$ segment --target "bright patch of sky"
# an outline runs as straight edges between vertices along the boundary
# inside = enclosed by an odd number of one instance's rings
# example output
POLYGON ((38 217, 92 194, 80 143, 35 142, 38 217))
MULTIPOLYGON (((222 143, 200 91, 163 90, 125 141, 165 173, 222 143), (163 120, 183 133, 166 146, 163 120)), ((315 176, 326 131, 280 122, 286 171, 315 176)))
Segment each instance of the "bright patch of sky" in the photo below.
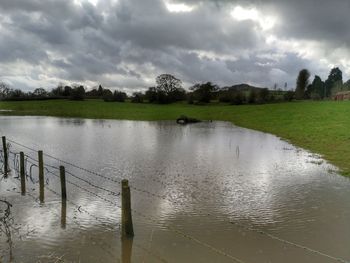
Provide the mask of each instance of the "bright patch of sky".
POLYGON ((250 20, 258 23, 263 30, 267 30, 272 29, 275 25, 277 21, 277 19, 275 16, 267 15, 262 14, 259 10, 254 7, 249 8, 245 8, 241 6, 237 6, 232 10, 231 15, 235 20, 239 21, 250 20))
POLYGON ((169 1, 165 1, 165 4, 168 10, 168 11, 173 12, 191 12, 194 8, 194 6, 191 6, 184 3, 174 3, 169 1))
POLYGON ((100 0, 74 0, 74 3, 78 5, 80 5, 85 2, 88 2, 95 6, 97 6, 97 5, 99 1, 100 0))

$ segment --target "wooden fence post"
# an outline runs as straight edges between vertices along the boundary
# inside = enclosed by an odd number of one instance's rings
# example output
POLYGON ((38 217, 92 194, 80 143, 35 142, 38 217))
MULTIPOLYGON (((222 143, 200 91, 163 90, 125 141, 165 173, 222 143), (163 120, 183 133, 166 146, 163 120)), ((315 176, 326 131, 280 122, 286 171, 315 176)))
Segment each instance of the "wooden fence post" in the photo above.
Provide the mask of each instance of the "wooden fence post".
POLYGON ((64 166, 60 166, 60 173, 61 189, 62 201, 65 201, 67 199, 66 188, 65 170, 65 167, 64 166))
POLYGON ((20 152, 20 172, 21 188, 21 193, 23 196, 26 192, 26 188, 25 175, 25 171, 24 156, 24 152, 20 152))
POLYGON ((61 189, 61 194, 62 198, 61 203, 61 228, 64 229, 66 228, 66 211, 67 201, 66 184, 65 173, 65 169, 64 165, 59 167, 60 171, 60 175, 61 189))
POLYGON ((41 203, 45 202, 44 201, 44 170, 43 155, 43 151, 39 150, 41 151, 38 151, 38 155, 39 169, 39 182, 40 194, 39 198, 41 203))
POLYGON ((122 236, 127 237, 133 237, 134 235, 132 219, 131 207, 131 203, 130 188, 128 184, 128 180, 124 179, 123 181, 122 179, 122 236))
POLYGON ((8 154, 6 141, 6 137, 4 136, 2 136, 3 151, 4 161, 4 174, 6 177, 9 170, 8 167, 8 154))
POLYGON ((61 205, 61 227, 62 229, 66 229, 66 213, 67 205, 66 200, 62 200, 61 205))

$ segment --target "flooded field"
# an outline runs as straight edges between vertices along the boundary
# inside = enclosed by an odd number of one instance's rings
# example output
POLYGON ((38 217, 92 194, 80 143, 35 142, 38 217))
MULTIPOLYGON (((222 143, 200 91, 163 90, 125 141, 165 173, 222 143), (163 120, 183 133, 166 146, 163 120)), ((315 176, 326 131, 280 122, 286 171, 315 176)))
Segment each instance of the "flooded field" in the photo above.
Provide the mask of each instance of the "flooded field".
MULTIPOLYGON (((0 233, 0 262, 64 262, 118 262, 239 262, 244 263, 279 262, 350 262, 350 180, 337 174, 336 168, 328 164, 319 157, 268 134, 241 128, 225 122, 200 123, 186 126, 178 125, 172 122, 148 122, 70 119, 43 117, 11 117, 1 116, 0 121, 0 135, 6 135, 10 144, 10 159, 11 173, 0 181, 0 199, 8 201, 12 206, 8 221, 11 231, 11 243, 5 232, 0 233), (120 239, 120 179, 130 179, 135 237, 133 241, 120 239), (27 155, 27 195, 21 196, 16 170, 16 154, 23 150, 27 155), (34 163, 39 149, 44 151, 45 173, 45 203, 39 203, 38 169, 30 163, 34 163), (66 207, 61 205, 59 171, 54 168, 64 164, 66 169, 68 201, 66 207)), ((6 203, 0 202, 0 218, 4 218, 6 203)), ((2 221, 1 230, 7 230, 2 221)))

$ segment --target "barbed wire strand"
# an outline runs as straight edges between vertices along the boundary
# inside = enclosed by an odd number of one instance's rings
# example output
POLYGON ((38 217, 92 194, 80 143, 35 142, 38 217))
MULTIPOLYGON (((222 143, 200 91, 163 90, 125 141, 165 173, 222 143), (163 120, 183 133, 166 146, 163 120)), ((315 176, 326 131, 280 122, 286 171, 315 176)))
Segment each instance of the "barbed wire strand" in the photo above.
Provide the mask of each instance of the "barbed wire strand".
MULTIPOLYGON (((114 182, 118 184, 121 184, 121 180, 122 178, 119 180, 114 179, 96 172, 79 166, 70 162, 61 159, 51 155, 44 152, 43 155, 55 160, 61 163, 64 163, 78 169, 105 179, 114 182)), ((177 201, 167 199, 166 196, 161 196, 143 189, 132 186, 130 186, 130 188, 136 191, 158 198, 171 202, 175 202, 177 201)), ((6 139, 9 141, 33 152, 37 152, 37 150, 17 142, 10 139, 6 139)))
MULTIPOLYGON (((73 173, 66 169, 65 172, 67 174, 89 185, 95 188, 105 191, 114 196, 119 196, 120 194, 120 192, 118 192, 112 191, 103 187, 99 186, 95 184, 94 184, 88 180, 81 177, 73 173)), ((58 170, 61 168, 59 168, 48 164, 44 164, 44 166, 58 170)), ((27 157, 32 160, 36 162, 38 162, 39 161, 27 155, 24 155, 27 157)))

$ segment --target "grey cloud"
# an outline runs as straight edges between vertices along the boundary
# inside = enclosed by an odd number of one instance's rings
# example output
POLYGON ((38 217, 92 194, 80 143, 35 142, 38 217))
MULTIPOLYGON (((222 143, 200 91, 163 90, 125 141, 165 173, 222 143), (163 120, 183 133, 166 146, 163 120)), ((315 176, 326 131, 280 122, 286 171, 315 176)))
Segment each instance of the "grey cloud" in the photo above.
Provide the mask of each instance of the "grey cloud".
POLYGON ((345 0, 336 0, 332 1, 320 0, 315 0, 299 1, 281 1, 274 6, 275 10, 279 13, 281 20, 277 33, 289 37, 297 39, 302 39, 320 41, 332 47, 335 47, 342 44, 348 44, 350 39, 350 34, 348 28, 349 21, 348 16, 350 9, 350 2, 345 0))
POLYGON ((33 64, 37 64, 37 61, 42 61, 48 58, 46 50, 39 49, 37 48, 39 44, 33 37, 23 34, 12 34, 12 32, 0 32, 1 37, 0 46, 0 63, 7 63, 14 62, 19 60, 25 62, 33 64))
POLYGON ((140 89, 152 85, 149 80, 164 72, 172 73, 188 84, 205 81, 210 81, 223 85, 246 82, 258 85, 271 87, 276 81, 281 85, 286 81, 293 87, 297 72, 302 68, 309 68, 312 73, 326 76, 330 66, 319 63, 318 59, 329 59, 329 65, 338 61, 331 61, 334 47, 348 45, 350 36, 347 26, 350 22, 347 15, 350 5, 347 0, 326 1, 322 0, 303 0, 289 1, 283 0, 217 1, 170 1, 174 3, 184 3, 196 6, 192 12, 169 12, 163 0, 99 0, 96 6, 85 0, 78 5, 68 0, 13 0, 0 2, 0 68, 13 67, 28 67, 28 76, 19 76, 17 82, 9 71, 0 72, 0 79, 11 79, 13 83, 22 87, 53 86, 52 79, 75 82, 101 83, 111 88, 140 89), (230 12, 236 4, 245 7, 256 7, 263 15, 268 14, 276 15, 279 19, 275 28, 268 32, 262 31, 257 22, 250 20, 236 21, 230 16, 230 12), (330 57, 318 57, 314 60, 301 55, 299 51, 267 43, 266 39, 270 34, 284 41, 319 41, 324 48, 323 53, 330 57), (36 66, 35 72, 30 68, 36 66))

